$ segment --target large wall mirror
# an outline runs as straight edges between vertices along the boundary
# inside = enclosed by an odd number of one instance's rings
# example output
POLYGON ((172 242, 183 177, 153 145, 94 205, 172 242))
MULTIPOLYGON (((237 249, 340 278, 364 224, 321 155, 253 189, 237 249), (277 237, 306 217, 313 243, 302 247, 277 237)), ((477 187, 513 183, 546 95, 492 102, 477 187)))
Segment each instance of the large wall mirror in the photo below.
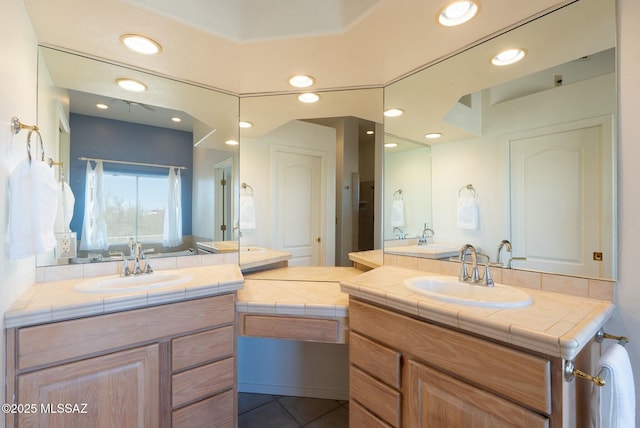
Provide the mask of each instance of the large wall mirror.
POLYGON ((289 266, 307 265, 350 266, 348 252, 381 247, 381 218, 375 212, 380 212, 382 204, 382 188, 376 184, 381 182, 382 166, 382 88, 320 92, 317 103, 307 104, 299 102, 297 93, 240 98, 241 120, 252 126, 241 128, 240 169, 240 228, 241 260, 244 247, 250 251, 272 249, 290 253, 289 266))
POLYGON ((237 241, 238 204, 239 181, 238 134, 239 98, 233 95, 48 47, 39 47, 38 122, 46 145, 46 156, 52 160, 52 170, 60 182, 62 195, 56 228, 59 244, 53 252, 37 257, 37 266, 110 260, 124 252, 127 256, 132 242, 140 242, 149 256, 197 254, 197 242, 237 241), (137 92, 124 89, 116 83, 125 78, 144 84, 145 89, 137 92))
POLYGON ((511 267, 609 279, 616 277, 616 188, 615 184, 616 108, 615 1, 581 0, 527 23, 395 82, 384 89, 385 108, 402 109, 403 115, 384 118, 385 141, 397 145, 385 149, 385 250, 398 247, 399 238, 418 237, 427 229, 428 244, 458 247, 469 242, 496 262, 498 244, 505 239, 511 242, 511 251, 503 261, 512 259, 511 267), (511 65, 495 66, 491 61, 501 50, 521 48, 526 54, 521 61, 511 65), (424 138, 428 134, 441 134, 437 139, 424 138))

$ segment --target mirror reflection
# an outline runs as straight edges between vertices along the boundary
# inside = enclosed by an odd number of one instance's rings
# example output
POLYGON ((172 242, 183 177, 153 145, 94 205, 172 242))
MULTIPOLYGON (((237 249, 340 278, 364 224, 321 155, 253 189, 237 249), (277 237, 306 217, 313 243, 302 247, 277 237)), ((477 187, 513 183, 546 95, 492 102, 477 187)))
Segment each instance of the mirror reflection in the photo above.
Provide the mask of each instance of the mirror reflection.
POLYGON ((96 262, 133 255, 138 242, 148 258, 166 255, 190 255, 199 252, 197 242, 222 242, 237 239, 233 226, 238 222, 237 208, 238 179, 238 98, 224 93, 42 46, 39 53, 38 116, 42 131, 55 141, 49 155, 61 187, 61 201, 56 230, 58 244, 52 253, 37 257, 37 265, 96 262), (132 93, 117 84, 123 77, 144 84, 144 90, 132 93))
POLYGON ((375 184, 381 182, 382 147, 382 88, 321 92, 319 101, 313 104, 302 104, 294 94, 241 98, 241 120, 252 123, 251 127, 241 129, 240 178, 240 258, 250 257, 251 251, 243 251, 243 247, 287 253, 288 264, 293 266, 308 265, 351 266, 347 253, 354 251, 380 248, 380 216, 374 216, 377 207, 381 207, 381 187, 375 184))
POLYGON ((385 251, 395 253, 399 245, 414 244, 426 234, 428 243, 457 248, 469 242, 494 263, 498 262, 497 244, 508 239, 510 252, 503 246, 500 262, 503 266, 603 278, 615 278, 615 129, 616 99, 615 64, 615 14, 613 2, 588 1, 575 3, 490 40, 385 87, 385 108, 399 108, 405 113, 397 117, 385 117, 385 142, 397 139, 416 142, 414 151, 427 144, 430 148, 430 164, 424 161, 413 181, 405 177, 414 166, 402 159, 404 148, 385 148, 385 251), (504 48, 523 48, 525 57, 513 65, 495 66, 490 60, 504 48), (402 189, 403 203, 398 202, 398 189, 402 189))

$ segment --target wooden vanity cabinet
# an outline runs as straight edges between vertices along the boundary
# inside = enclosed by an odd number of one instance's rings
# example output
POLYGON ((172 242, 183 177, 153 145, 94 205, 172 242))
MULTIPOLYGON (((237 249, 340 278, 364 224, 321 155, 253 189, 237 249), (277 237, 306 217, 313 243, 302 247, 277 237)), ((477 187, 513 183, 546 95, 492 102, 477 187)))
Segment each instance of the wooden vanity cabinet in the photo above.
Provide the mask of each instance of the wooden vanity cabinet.
POLYGON ((7 414, 6 427, 32 427, 37 426, 60 427, 234 427, 236 423, 235 293, 206 298, 41 325, 7 330, 7 401, 20 405, 21 413, 7 414))
POLYGON ((435 324, 352 298, 349 304, 350 326, 350 426, 354 428, 375 426, 384 427, 427 427, 434 428, 460 426, 554 428, 562 427, 562 386, 561 359, 528 352, 435 324))

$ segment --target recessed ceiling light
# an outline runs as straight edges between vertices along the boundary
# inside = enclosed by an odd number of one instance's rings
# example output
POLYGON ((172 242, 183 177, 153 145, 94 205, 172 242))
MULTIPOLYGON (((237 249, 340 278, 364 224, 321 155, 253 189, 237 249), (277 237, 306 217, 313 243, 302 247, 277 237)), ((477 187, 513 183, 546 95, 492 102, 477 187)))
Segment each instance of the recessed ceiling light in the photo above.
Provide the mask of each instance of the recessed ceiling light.
POLYGON ((121 78, 116 80, 117 84, 122 88, 126 90, 137 92, 141 92, 147 89, 146 85, 138 81, 130 79, 121 78))
POLYGON ((294 87, 299 88, 306 88, 311 86, 315 83, 315 79, 311 76, 307 75, 295 75, 289 79, 289 84, 294 87))
POLYGON ((493 57, 491 61, 493 65, 500 66, 508 65, 513 64, 521 60, 525 57, 526 53, 524 49, 515 48, 511 49, 508 49, 501 52, 494 57, 493 57))
POLYGON ((384 146, 386 148, 390 148, 397 147, 398 144, 396 143, 385 143, 384 146))
POLYGON ((140 35, 132 34, 125 34, 120 37, 121 42, 130 49, 138 53, 149 55, 157 54, 161 51, 161 47, 158 43, 151 39, 140 35))
POLYGON ((441 137, 443 135, 440 133, 427 133, 426 135, 425 133, 425 138, 430 139, 436 139, 441 137))
POLYGON ((170 119, 174 122, 178 122, 177 123, 182 121, 183 120, 179 117, 173 117, 170 119))
POLYGON ((254 125, 250 122, 246 121, 240 121, 239 123, 239 127, 242 128, 250 128, 254 125))
POLYGON ((298 100, 304 103, 314 103, 318 101, 319 100, 319 96, 317 94, 313 93, 303 93, 298 96, 298 100))
POLYGON ((395 108, 392 108, 385 110, 383 114, 387 117, 397 117, 402 115, 403 114, 403 110, 401 109, 395 108))
POLYGON ((374 131, 372 130, 367 130, 366 133, 368 135, 373 135, 374 133, 374 131))
POLYGON ((438 21, 441 25, 448 26, 456 26, 464 23, 472 19, 478 13, 478 4, 473 1, 457 1, 452 3, 451 3, 443 8, 438 15, 438 21))
POLYGON ((99 110, 100 109, 104 110, 109 108, 109 106, 105 104, 101 103, 97 103, 96 106, 99 110))
POLYGON ((234 146, 239 144, 239 142, 235 140, 228 140, 224 142, 226 143, 225 144, 234 146))

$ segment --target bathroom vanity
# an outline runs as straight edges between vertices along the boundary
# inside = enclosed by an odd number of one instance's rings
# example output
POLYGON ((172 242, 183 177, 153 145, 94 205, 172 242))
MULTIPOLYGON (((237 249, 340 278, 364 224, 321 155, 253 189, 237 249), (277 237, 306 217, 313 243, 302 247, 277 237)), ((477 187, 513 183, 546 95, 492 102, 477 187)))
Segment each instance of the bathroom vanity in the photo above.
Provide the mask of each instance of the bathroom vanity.
POLYGON ((404 280, 425 274, 421 271, 389 266, 384 266, 342 283, 342 291, 349 293, 350 395, 350 427, 465 426, 472 420, 482 426, 545 427, 577 426, 575 383, 564 380, 564 361, 578 358, 582 350, 587 348, 596 332, 612 314, 613 306, 610 302, 527 289, 534 301, 529 306, 513 308, 478 307, 449 303, 418 295, 403 285, 404 280))
POLYGON ((177 270, 189 278, 187 282, 162 288, 114 295, 83 293, 75 291, 86 279, 68 280, 39 284, 7 314, 7 396, 16 410, 7 414, 6 425, 10 427, 55 426, 101 426, 106 423, 121 426, 178 427, 234 427, 237 419, 235 291, 242 287, 243 280, 237 265, 219 265, 177 270))

